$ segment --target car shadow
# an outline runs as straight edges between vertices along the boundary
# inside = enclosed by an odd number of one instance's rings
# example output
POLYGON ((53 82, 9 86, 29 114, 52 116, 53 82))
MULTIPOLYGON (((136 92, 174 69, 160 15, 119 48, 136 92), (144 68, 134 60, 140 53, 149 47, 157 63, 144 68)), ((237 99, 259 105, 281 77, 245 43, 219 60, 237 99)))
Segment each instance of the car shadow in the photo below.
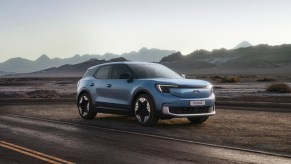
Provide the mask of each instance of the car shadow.
POLYGON ((166 119, 164 120, 160 119, 156 125, 151 127, 145 127, 139 124, 135 117, 131 116, 118 115, 110 114, 101 114, 92 120, 85 120, 81 119, 80 122, 81 123, 105 127, 117 128, 121 128, 123 129, 128 127, 132 128, 136 128, 141 129, 139 128, 157 129, 161 129, 182 128, 196 127, 198 128, 205 127, 206 123, 198 125, 196 124, 192 124, 185 118, 180 118, 166 119))

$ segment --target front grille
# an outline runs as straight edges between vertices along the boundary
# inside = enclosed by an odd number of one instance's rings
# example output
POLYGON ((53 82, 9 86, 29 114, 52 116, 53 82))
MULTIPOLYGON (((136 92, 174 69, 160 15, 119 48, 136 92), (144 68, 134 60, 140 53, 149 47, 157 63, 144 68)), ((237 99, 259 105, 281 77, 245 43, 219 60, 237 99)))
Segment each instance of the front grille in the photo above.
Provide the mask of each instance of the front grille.
POLYGON ((169 112, 175 114, 193 114, 206 113, 210 113, 214 111, 214 107, 212 106, 206 106, 202 107, 169 107, 169 112))

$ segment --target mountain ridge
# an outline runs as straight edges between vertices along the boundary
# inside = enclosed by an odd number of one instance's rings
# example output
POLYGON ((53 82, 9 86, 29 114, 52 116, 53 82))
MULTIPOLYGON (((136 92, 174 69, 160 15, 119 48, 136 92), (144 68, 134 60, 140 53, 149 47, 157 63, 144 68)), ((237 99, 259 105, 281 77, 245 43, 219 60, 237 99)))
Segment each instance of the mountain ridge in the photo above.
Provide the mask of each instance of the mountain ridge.
POLYGON ((106 53, 103 55, 87 54, 80 56, 82 55, 77 54, 71 57, 62 59, 60 58, 49 58, 47 55, 43 54, 35 60, 34 61, 19 57, 9 59, 2 63, 0 63, 0 71, 6 72, 25 73, 33 72, 46 69, 48 68, 57 67, 67 64, 76 64, 89 60, 93 58, 100 59, 109 60, 113 58, 123 57, 129 60, 139 61, 154 62, 160 61, 160 59, 173 53, 177 51, 169 50, 162 50, 154 48, 149 49, 144 47, 137 51, 132 51, 128 53, 122 53, 121 55, 110 53, 106 53))
POLYGON ((160 63, 170 67, 176 71, 180 73, 201 74, 264 74, 270 73, 277 74, 291 74, 291 44, 285 44, 273 46, 268 45, 264 44, 259 45, 246 47, 245 48, 231 49, 228 50, 223 48, 219 49, 215 49, 211 51, 203 50, 197 50, 187 55, 180 55, 177 59, 177 54, 173 54, 166 57, 162 58, 160 63))
MULTIPOLYGON (((224 75, 222 74, 231 75, 239 75, 243 74, 254 75, 265 75, 269 74, 282 75, 291 74, 291 44, 285 44, 272 46, 265 44, 260 44, 260 45, 228 50, 223 48, 210 51, 204 50, 202 49, 193 51, 192 53, 185 55, 178 51, 162 58, 159 63, 167 66, 179 73, 198 75, 204 74, 211 75, 224 75)), ((92 59, 76 64, 66 64, 58 67, 54 67, 27 74, 19 74, 14 76, 45 77, 49 76, 52 77, 56 76, 61 77, 74 77, 76 76, 81 77, 88 67, 95 65, 112 61, 125 61, 125 58, 118 56, 120 58, 116 58, 109 60, 104 60, 92 59)), ((42 55, 39 60, 45 60, 46 56, 42 55)), ((138 52, 128 53, 136 56, 138 52)), ((80 54, 73 57, 79 58, 80 54)))
POLYGON ((247 41, 244 41, 238 44, 238 45, 233 48, 233 49, 244 48, 248 47, 253 46, 252 44, 247 41))
POLYGON ((30 73, 11 74, 6 76, 13 77, 82 77, 86 70, 90 67, 100 64, 111 62, 118 62, 127 61, 126 59, 122 57, 117 57, 119 58, 115 58, 108 60, 100 59, 102 60, 94 59, 90 59, 86 61, 76 64, 66 64, 58 67, 54 67, 38 71, 30 73))

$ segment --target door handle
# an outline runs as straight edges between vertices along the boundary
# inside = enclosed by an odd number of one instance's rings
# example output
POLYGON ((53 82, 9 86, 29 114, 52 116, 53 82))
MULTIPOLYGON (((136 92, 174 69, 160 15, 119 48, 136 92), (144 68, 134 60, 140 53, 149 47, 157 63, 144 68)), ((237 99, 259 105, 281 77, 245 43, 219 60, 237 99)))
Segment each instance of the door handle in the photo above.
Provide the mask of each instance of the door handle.
POLYGON ((89 86, 93 87, 94 85, 94 83, 90 83, 89 86))
POLYGON ((113 86, 111 84, 107 84, 106 87, 109 88, 113 86))

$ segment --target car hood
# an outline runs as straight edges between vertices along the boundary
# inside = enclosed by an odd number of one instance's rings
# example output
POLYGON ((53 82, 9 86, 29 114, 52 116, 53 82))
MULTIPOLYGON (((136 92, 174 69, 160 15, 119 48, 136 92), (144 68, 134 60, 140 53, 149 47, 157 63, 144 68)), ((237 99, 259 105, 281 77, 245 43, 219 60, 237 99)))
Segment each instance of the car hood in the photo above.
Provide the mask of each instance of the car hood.
POLYGON ((205 87, 209 85, 212 85, 208 82, 203 80, 191 79, 151 79, 157 83, 164 84, 170 84, 182 86, 187 86, 191 87, 190 86, 195 88, 196 87, 205 87))
POLYGON ((174 96, 184 98, 205 98, 211 96, 212 92, 212 88, 210 83, 206 81, 193 79, 156 79, 153 81, 157 84, 167 84, 176 85, 179 87, 177 88, 170 88, 170 92, 169 93, 174 96))

